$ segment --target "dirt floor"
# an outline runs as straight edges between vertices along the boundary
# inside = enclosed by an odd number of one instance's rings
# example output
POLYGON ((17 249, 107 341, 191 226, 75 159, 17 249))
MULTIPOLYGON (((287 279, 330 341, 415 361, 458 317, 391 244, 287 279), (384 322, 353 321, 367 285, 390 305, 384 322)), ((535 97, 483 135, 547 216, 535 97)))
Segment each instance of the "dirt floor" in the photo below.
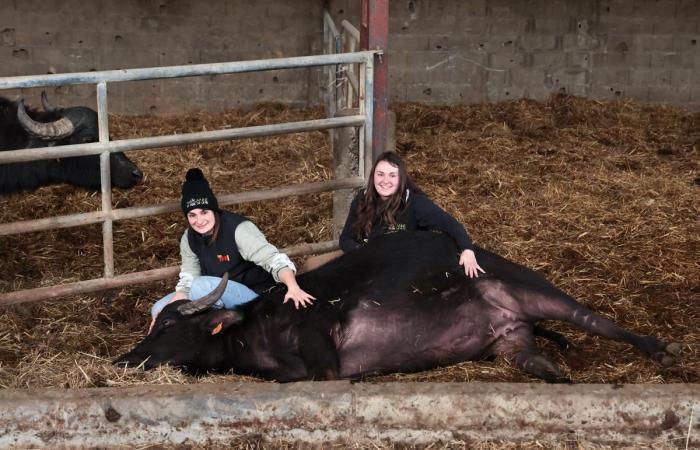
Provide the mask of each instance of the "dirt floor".
MULTIPOLYGON (((576 383, 700 383, 700 220, 700 114, 671 108, 643 106, 632 102, 603 103, 562 95, 547 102, 519 101, 496 104, 438 108, 412 104, 396 105, 398 150, 416 181, 434 200, 463 223, 478 244, 538 271, 579 300, 631 330, 684 344, 680 363, 664 369, 625 345, 591 336, 558 322, 546 326, 563 332, 579 349, 565 355, 549 344, 541 342, 576 383)), ((151 304, 174 287, 175 279, 165 282, 0 309, 0 386, 7 388, 86 387, 163 383, 207 383, 251 379, 230 374, 193 378, 168 367, 149 372, 112 367, 111 360, 132 347, 146 332, 151 304)), ((218 194, 332 179, 332 162, 324 131, 258 139, 129 153, 145 174, 144 183, 128 191, 113 190, 115 208, 177 200, 186 168, 200 166, 218 194)), ((0 292, 102 277, 101 226, 91 226, 0 237, 0 292)), ((280 247, 332 238, 330 193, 234 206, 250 218, 280 247)), ((255 109, 221 114, 199 113, 166 117, 112 117, 110 123, 112 139, 263 124, 324 117, 321 109, 298 110, 263 104, 255 109)), ((120 274, 178 264, 178 241, 185 224, 180 213, 115 223, 115 272, 120 274)), ((30 193, 0 199, 0 223, 98 210, 100 195, 58 184, 30 193)), ((467 362, 427 372, 376 377, 373 381, 390 380, 459 381, 535 381, 504 360, 492 362, 467 362)))

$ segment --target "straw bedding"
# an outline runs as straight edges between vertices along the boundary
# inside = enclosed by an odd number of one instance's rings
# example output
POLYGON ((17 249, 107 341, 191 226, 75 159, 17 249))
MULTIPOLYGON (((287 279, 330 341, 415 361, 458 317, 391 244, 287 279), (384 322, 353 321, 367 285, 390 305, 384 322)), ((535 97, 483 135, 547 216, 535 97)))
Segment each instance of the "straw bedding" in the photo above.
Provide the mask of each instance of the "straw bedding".
MULTIPOLYGON (((541 343, 576 383, 700 383, 699 333, 700 313, 700 224, 698 214, 700 195, 700 114, 666 107, 651 107, 629 102, 603 103, 561 95, 546 102, 525 101, 441 108, 412 104, 396 105, 398 151, 406 160, 412 176, 435 201, 461 221, 478 244, 539 271, 568 293, 629 329, 684 344, 682 360, 668 369, 649 361, 626 345, 588 335, 562 323, 549 323, 547 327, 565 333, 579 350, 564 355, 548 343, 541 343)), ((0 387, 13 388, 120 386, 153 383, 213 383, 251 378, 217 374, 194 379, 168 367, 149 372, 112 368, 110 361, 140 340, 147 330, 149 305, 173 288, 175 280, 0 309, 0 387)), ((177 199, 186 168, 201 166, 217 193, 228 193, 332 178, 332 164, 325 132, 301 134, 129 153, 145 174, 145 182, 129 191, 113 190, 114 207, 146 205, 177 199)), ((0 292, 101 277, 102 271, 101 226, 92 226, 0 237, 0 292)), ((234 206, 264 229, 270 241, 281 247, 331 238, 331 195, 321 194, 234 206)), ((276 105, 262 105, 252 110, 162 117, 111 117, 112 138, 135 137, 281 122, 324 117, 321 109, 294 110, 276 105)), ((185 223, 180 213, 115 223, 115 267, 118 274, 178 264, 178 241, 185 223)), ((59 185, 0 199, 0 221, 5 222, 98 210, 101 201, 98 194, 59 185)), ((533 381, 504 359, 493 362, 469 362, 417 374, 397 374, 373 379, 380 380, 469 381, 533 381)))

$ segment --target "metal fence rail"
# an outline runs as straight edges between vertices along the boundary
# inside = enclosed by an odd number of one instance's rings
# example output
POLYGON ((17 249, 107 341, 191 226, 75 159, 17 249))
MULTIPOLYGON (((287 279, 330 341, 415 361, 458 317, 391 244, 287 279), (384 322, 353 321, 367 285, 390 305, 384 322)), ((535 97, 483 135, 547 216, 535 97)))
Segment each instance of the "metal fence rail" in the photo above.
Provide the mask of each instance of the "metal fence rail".
POLYGON ((372 65, 375 51, 362 51, 364 52, 342 53, 283 58, 217 63, 117 70, 73 73, 65 74, 47 74, 43 75, 6 77, 0 78, 0 89, 25 88, 82 84, 96 84, 102 82, 115 82, 160 79, 250 72, 261 71, 355 63, 372 65))
MULTIPOLYGON (((112 209, 110 170, 110 153, 124 152, 217 141, 349 127, 358 127, 363 138, 359 140, 359 155, 372 154, 373 72, 374 51, 358 52, 220 63, 47 75, 8 77, 0 78, 0 89, 30 88, 76 84, 96 84, 99 142, 86 144, 7 151, 0 152, 0 164, 84 155, 100 155, 102 211, 0 224, 0 236, 98 223, 103 223, 104 278, 0 294, 0 305, 33 301, 165 279, 177 273, 177 267, 172 267, 114 276, 113 234, 112 225, 114 221, 154 215, 179 210, 178 203, 174 202, 135 208, 112 209), (360 101, 357 115, 296 122, 153 137, 109 141, 107 98, 107 83, 142 80, 188 77, 334 65, 338 67, 342 64, 356 64, 360 66, 360 101)), ((358 187, 362 185, 368 167, 360 164, 358 176, 326 182, 301 184, 281 187, 274 189, 224 195, 219 197, 222 205, 358 187)), ((312 244, 305 244, 285 249, 289 254, 296 255, 329 250, 338 245, 334 240, 312 244)))
POLYGON ((277 135, 299 132, 322 130, 350 126, 362 126, 366 120, 362 114, 353 116, 293 122, 278 124, 225 129, 219 130, 152 137, 119 140, 100 143, 94 143, 4 151, 0 152, 0 164, 44 159, 101 154, 106 151, 110 153, 204 143, 218 141, 277 135))

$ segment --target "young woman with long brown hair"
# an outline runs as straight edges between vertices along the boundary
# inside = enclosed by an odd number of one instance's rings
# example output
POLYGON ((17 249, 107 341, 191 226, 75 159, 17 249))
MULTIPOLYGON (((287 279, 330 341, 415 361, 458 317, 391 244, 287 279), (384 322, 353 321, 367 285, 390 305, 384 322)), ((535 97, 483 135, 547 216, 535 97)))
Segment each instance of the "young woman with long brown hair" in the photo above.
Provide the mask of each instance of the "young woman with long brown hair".
POLYGON ((463 266, 468 277, 478 277, 479 271, 484 272, 476 260, 471 239, 464 228, 457 220, 431 201, 409 177, 403 160, 394 152, 386 152, 379 155, 372 168, 366 188, 358 193, 351 205, 347 220, 340 237, 340 247, 343 252, 348 253, 360 247, 370 240, 386 233, 408 230, 437 230, 450 236, 460 248, 459 264, 463 266))

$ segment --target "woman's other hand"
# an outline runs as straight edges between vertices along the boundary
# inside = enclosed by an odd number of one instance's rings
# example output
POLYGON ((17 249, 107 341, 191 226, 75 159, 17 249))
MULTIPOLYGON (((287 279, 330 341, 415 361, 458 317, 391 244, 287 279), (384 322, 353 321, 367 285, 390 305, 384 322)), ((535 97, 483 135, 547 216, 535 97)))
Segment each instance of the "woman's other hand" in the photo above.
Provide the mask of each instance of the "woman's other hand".
POLYGON ((459 261, 460 265, 464 266, 465 273, 469 278, 479 277, 479 271, 486 273, 479 265, 476 260, 475 254, 473 250, 467 249, 461 253, 459 261))

